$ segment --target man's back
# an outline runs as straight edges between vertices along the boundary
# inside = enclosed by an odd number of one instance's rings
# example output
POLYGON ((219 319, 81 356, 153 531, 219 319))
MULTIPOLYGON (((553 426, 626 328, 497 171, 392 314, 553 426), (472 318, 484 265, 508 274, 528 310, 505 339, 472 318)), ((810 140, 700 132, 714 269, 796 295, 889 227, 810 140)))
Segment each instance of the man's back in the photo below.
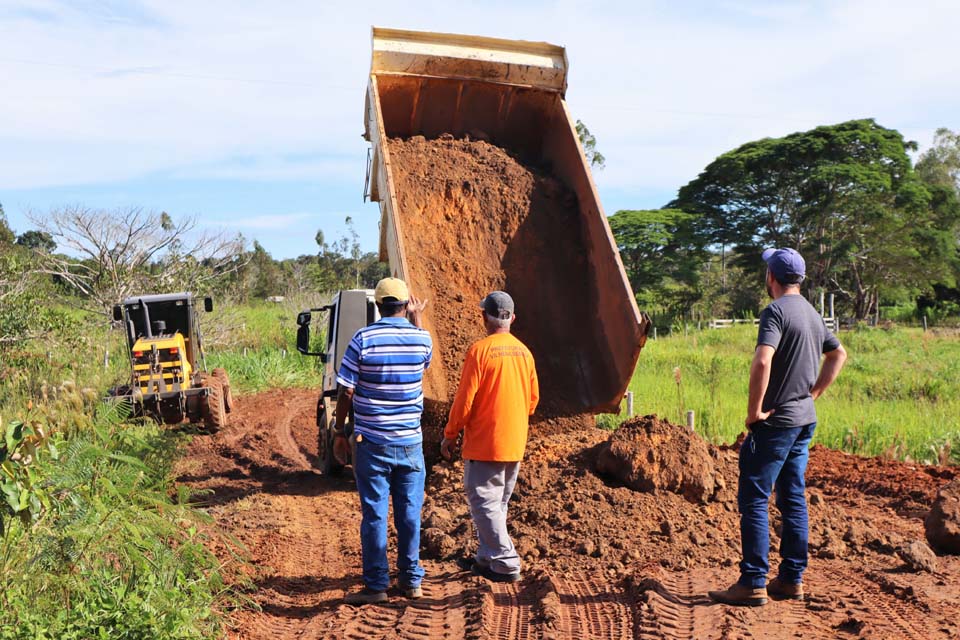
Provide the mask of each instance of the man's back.
POLYGON ((539 399, 539 389, 533 356, 525 345, 510 333, 495 333, 473 344, 466 355, 462 377, 456 400, 450 414, 450 424, 465 429, 462 454, 465 459, 489 461, 518 461, 522 459, 527 437, 529 415, 533 413, 539 399))
POLYGON ((786 427, 807 425, 816 422, 816 413, 810 391, 816 379, 822 355, 839 347, 840 343, 826 327, 822 318, 803 296, 789 293, 775 300, 761 313, 757 345, 770 345, 775 349, 769 383, 763 402, 763 411, 776 410, 767 420, 770 425, 786 427))
POLYGON ((383 444, 416 444, 422 441, 420 420, 423 408, 422 376, 432 357, 432 342, 429 333, 412 325, 406 318, 387 317, 359 330, 354 336, 344 354, 338 378, 339 383, 355 389, 353 404, 356 432, 375 442, 383 444))

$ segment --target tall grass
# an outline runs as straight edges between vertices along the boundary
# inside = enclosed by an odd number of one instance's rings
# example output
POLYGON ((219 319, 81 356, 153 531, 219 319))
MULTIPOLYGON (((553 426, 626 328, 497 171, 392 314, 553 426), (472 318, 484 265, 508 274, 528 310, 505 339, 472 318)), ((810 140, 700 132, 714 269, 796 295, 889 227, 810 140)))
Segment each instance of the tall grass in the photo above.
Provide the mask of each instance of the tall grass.
POLYGON ((36 519, 4 516, 0 558, 0 638, 24 640, 115 638, 185 639, 218 637, 222 628, 217 608, 228 600, 216 559, 204 546, 207 517, 189 507, 185 492, 171 492, 171 465, 183 440, 176 434, 152 423, 127 424, 116 408, 88 399, 69 386, 62 388, 56 401, 41 403, 26 411, 25 420, 53 433, 54 449, 37 453, 29 470, 47 507, 36 519))
MULTIPOLYGON (((960 462, 960 336, 903 328, 845 331, 839 336, 850 356, 837 381, 817 403, 818 421, 815 442, 865 455, 887 455, 932 463, 950 458, 960 462)), ((697 430, 712 442, 731 442, 743 429, 748 389, 749 364, 754 350, 756 327, 741 326, 726 329, 695 332, 649 341, 641 355, 629 388, 635 395, 635 411, 642 413, 657 413, 683 425, 685 419, 680 410, 695 410, 697 430), (682 376, 684 406, 678 409, 675 370, 678 366, 682 376)))

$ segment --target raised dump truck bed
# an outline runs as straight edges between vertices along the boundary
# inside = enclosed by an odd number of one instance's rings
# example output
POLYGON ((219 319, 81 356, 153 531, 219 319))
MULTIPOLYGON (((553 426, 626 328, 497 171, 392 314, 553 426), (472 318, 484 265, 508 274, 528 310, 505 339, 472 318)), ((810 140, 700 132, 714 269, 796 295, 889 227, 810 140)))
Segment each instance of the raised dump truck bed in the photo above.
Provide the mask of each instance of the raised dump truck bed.
MULTIPOLYGON (((366 136, 372 147, 369 181, 369 195, 382 206, 380 253, 394 274, 409 281, 414 292, 431 296, 426 321, 438 344, 438 358, 425 377, 425 395, 438 403, 451 402, 466 343, 453 337, 463 333, 453 320, 477 327, 480 285, 501 286, 518 298, 516 333, 533 349, 544 386, 545 405, 564 413, 617 412, 649 329, 649 320, 638 310, 565 101, 567 62, 564 48, 552 44, 374 28, 372 65, 366 102, 366 136), (469 174, 457 184, 429 174, 458 168, 445 154, 462 153, 464 144, 479 140, 505 150, 510 156, 494 157, 497 150, 486 146, 476 152, 503 164, 513 160, 534 173, 532 194, 506 192, 506 197, 521 196, 529 199, 529 211, 521 211, 515 224, 493 219, 488 228, 469 216, 476 188, 469 174), (551 240, 549 214, 538 195, 554 178, 568 195, 575 219, 556 219, 567 239, 551 240), (436 160, 400 167, 393 159, 411 156, 409 142, 419 142, 419 135, 427 141, 421 147, 436 160), (477 234, 488 234, 494 252, 481 259, 469 245, 477 234), (464 260, 483 260, 486 271, 472 280, 464 260), (449 234, 446 240, 425 245, 422 235, 436 231, 449 234), (567 290, 558 274, 578 274, 567 290), (436 194, 418 189, 436 185, 436 194), (550 393, 565 397, 552 403, 550 393), (557 323, 573 324, 560 332, 557 323), (424 216, 434 216, 425 228, 424 216)), ((520 184, 504 178, 503 189, 521 189, 520 184)), ((488 214, 497 217, 497 205, 488 214)))

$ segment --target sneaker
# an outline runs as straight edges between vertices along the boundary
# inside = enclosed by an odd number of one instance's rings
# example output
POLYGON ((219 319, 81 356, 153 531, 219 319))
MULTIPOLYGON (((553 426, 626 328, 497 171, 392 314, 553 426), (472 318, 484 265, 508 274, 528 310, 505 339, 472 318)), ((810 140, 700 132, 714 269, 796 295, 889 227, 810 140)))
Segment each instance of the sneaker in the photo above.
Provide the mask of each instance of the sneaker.
POLYGON ((777 577, 770 581, 767 585, 767 592, 770 598, 777 600, 804 600, 804 588, 802 582, 792 583, 784 581, 777 577))
POLYGON ((423 597, 423 593, 421 585, 412 586, 400 584, 399 588, 404 597, 411 599, 418 599, 423 597))
POLYGON ((489 567, 484 566, 474 563, 472 570, 474 573, 494 582, 505 583, 513 583, 518 582, 522 579, 521 572, 511 573, 500 573, 495 571, 489 567))
POLYGON ((721 603, 738 606, 761 606, 767 604, 767 588, 761 587, 756 589, 744 586, 738 582, 731 585, 727 590, 708 592, 709 597, 715 601, 721 603))
POLYGON ((345 596, 344 601, 348 605, 361 606, 367 604, 380 603, 388 601, 388 597, 385 591, 376 591, 365 586, 361 591, 352 593, 345 596))

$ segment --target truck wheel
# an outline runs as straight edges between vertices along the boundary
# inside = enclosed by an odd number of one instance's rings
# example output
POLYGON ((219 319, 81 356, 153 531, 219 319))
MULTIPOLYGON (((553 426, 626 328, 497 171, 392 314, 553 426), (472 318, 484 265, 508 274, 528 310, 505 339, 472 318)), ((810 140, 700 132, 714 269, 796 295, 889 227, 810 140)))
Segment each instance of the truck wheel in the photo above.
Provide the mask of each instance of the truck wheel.
POLYGON ((221 428, 226 426, 227 420, 226 410, 224 404, 224 398, 222 385, 219 379, 210 376, 204 379, 204 385, 209 390, 204 408, 203 417, 206 430, 210 433, 216 433, 221 428))
POLYGON ((325 413, 321 412, 318 416, 319 433, 318 434, 318 455, 320 462, 320 469, 323 475, 329 477, 338 477, 343 473, 344 466, 338 463, 333 454, 333 430, 335 419, 326 419, 325 413))
POLYGON ((212 376, 220 380, 223 388, 224 404, 226 412, 231 413, 233 409, 233 403, 231 387, 226 369, 217 367, 212 370, 212 376))

